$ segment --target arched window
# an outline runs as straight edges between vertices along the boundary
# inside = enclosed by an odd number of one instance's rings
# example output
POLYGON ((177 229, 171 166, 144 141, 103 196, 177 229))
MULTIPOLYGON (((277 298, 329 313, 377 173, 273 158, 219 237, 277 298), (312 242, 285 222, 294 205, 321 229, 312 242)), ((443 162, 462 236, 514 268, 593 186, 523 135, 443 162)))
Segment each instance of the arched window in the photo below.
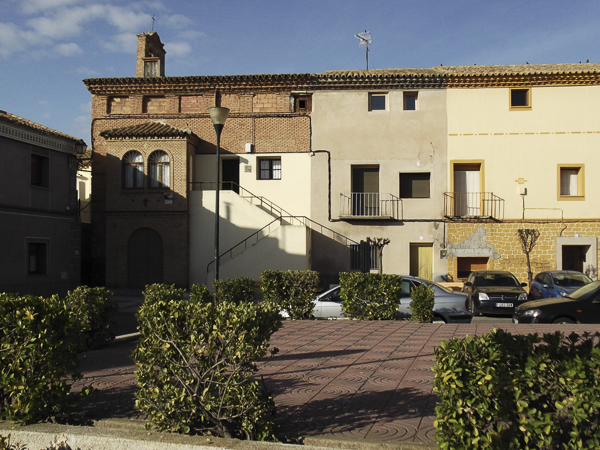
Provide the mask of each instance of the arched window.
POLYGON ((143 188, 143 183, 144 167, 143 156, 138 151, 129 151, 124 155, 122 160, 123 182, 124 187, 130 189, 138 189, 143 188))
POLYGON ((168 188, 170 185, 170 161, 166 152, 158 150, 152 153, 149 158, 149 166, 150 188, 168 188))

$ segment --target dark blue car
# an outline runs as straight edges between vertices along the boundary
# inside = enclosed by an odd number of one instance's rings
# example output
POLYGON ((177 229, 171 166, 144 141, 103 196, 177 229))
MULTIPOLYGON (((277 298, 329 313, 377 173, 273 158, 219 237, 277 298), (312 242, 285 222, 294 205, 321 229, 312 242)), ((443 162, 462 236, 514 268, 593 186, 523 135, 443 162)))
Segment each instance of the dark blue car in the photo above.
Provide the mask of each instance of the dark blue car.
POLYGON ((591 278, 580 272, 567 270, 544 271, 536 275, 530 286, 529 299, 533 300, 546 298, 565 297, 575 290, 592 282, 591 278))

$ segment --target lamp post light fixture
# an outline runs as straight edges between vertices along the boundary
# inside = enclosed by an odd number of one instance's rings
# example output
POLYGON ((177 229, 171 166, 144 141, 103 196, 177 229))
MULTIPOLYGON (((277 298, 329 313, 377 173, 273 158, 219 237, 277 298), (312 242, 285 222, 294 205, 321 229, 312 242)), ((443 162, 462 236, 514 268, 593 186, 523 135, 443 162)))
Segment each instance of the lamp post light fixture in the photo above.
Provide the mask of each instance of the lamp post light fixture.
POLYGON ((220 136, 230 110, 228 108, 220 107, 211 107, 208 109, 216 134, 216 193, 215 216, 214 256, 215 268, 215 280, 219 280, 219 228, 220 206, 220 136))

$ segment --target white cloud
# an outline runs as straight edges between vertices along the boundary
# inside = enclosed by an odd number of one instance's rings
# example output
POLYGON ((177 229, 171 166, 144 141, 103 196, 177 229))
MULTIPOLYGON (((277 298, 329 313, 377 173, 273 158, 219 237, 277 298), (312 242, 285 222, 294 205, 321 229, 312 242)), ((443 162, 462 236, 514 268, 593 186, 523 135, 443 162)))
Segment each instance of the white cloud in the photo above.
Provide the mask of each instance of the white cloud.
POLYGON ((169 16, 163 21, 160 17, 156 20, 158 25, 162 25, 163 23, 168 27, 174 29, 178 29, 190 27, 194 26, 194 21, 188 17, 180 14, 169 16))
POLYGON ((24 31, 12 23, 0 23, 0 55, 5 57, 14 52, 19 52, 28 48, 29 46, 41 43, 43 40, 39 36, 32 32, 24 31))
POLYGON ((21 8, 24 13, 31 14, 38 13, 42 11, 75 4, 80 2, 80 0, 21 0, 21 8))
POLYGON ((168 55, 178 57, 182 57, 188 55, 192 50, 190 45, 186 42, 171 42, 165 44, 165 49, 168 55))
POLYGON ((206 36, 206 34, 202 32, 194 30, 185 30, 178 32, 177 35, 180 39, 193 40, 194 40, 207 37, 206 36))
POLYGON ((102 17, 106 13, 106 8, 101 5, 96 5, 92 4, 85 7, 63 8, 47 16, 32 18, 26 23, 39 35, 55 39, 60 39, 80 35, 83 24, 92 20, 102 17))
MULTIPOLYGON (((80 104, 79 109, 81 112, 88 113, 88 115, 91 114, 91 102, 92 101, 80 104)), ((81 117, 87 117, 85 116, 78 116, 81 117)))
POLYGON ((123 7, 107 6, 105 10, 107 21, 118 28, 121 31, 125 31, 129 30, 134 31, 146 27, 151 28, 151 16, 146 13, 137 13, 123 7))
POLYGON ((54 48, 59 55, 68 57, 78 55, 83 53, 83 50, 75 43, 67 43, 63 44, 59 44, 54 48))
POLYGON ((107 50, 112 52, 116 52, 129 53, 135 54, 137 50, 137 37, 135 33, 122 33, 114 36, 109 40, 100 43, 107 50))
POLYGON ((99 72, 93 69, 83 66, 79 67, 75 70, 75 73, 86 76, 86 77, 99 75, 99 72))

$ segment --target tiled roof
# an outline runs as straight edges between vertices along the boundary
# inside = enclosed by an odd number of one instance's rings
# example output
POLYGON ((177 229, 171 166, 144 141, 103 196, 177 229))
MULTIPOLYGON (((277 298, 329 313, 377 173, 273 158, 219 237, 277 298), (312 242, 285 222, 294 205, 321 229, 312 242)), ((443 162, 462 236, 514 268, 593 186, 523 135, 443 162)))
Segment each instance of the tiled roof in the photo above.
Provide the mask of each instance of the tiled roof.
POLYGON ((576 63, 574 64, 533 64, 511 65, 492 65, 452 66, 440 66, 432 68, 436 71, 442 74, 452 76, 491 76, 514 75, 551 74, 584 73, 600 73, 600 63, 576 63))
POLYGON ((186 130, 174 127, 161 122, 148 122, 148 123, 117 128, 106 130, 101 132, 100 135, 105 138, 177 138, 195 136, 190 130, 186 130))
POLYGON ((0 109, 0 121, 2 121, 14 124, 23 126, 31 129, 39 131, 43 133, 58 137, 64 138, 72 141, 78 144, 86 144, 83 140, 69 135, 65 133, 55 130, 18 116, 7 112, 0 109))

